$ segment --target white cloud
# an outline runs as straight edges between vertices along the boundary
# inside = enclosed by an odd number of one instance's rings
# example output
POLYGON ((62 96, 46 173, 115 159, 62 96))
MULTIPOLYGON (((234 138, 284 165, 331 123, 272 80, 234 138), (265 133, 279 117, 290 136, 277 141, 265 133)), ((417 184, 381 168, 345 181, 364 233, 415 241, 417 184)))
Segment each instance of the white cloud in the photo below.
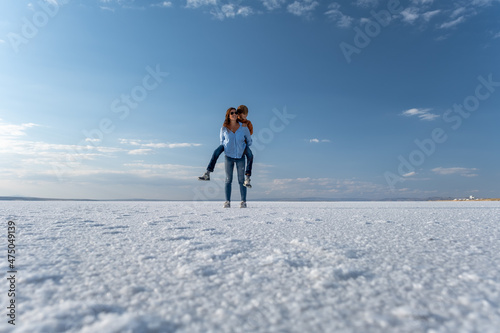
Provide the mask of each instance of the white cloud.
POLYGON ((362 8, 372 8, 377 6, 379 1, 377 0, 356 0, 355 5, 362 8))
MULTIPOLYGON (((156 148, 172 148, 200 146, 202 144, 190 143, 161 143, 147 142, 140 140, 119 140, 123 145, 128 143, 129 147, 117 147, 101 146, 101 140, 82 139, 79 144, 51 143, 29 139, 29 130, 37 125, 33 123, 14 124, 8 123, 0 119, 0 153, 3 157, 0 161, 0 182, 5 185, 5 181, 16 180, 17 190, 28 184, 43 184, 49 193, 51 188, 62 188, 61 193, 66 193, 69 186, 77 184, 83 188, 109 182, 121 186, 127 182, 134 183, 147 187, 143 181, 150 179, 155 189, 158 183, 169 184, 188 179, 195 179, 196 174, 200 173, 203 168, 177 165, 125 165, 120 161, 127 156, 139 156, 154 153, 156 148)), ((27 193, 34 195, 42 185, 34 186, 27 193)), ((97 194, 89 192, 92 198, 97 194)))
POLYGON ((26 130, 33 127, 39 126, 39 125, 32 123, 24 123, 19 125, 6 123, 1 120, 3 119, 0 119, 0 137, 17 137, 26 135, 26 130))
POLYGON ((57 3, 61 1, 53 0, 43 0, 46 2, 52 5, 59 5, 61 4, 57 3))
POLYGON ((401 14, 403 18, 403 21, 407 23, 412 24, 419 18, 419 9, 414 7, 409 7, 402 11, 401 14))
POLYGON ((351 26, 354 19, 351 17, 347 15, 342 15, 338 21, 337 22, 337 26, 341 28, 348 28, 351 26))
POLYGON ((194 179, 194 176, 200 172, 202 168, 185 165, 169 164, 151 164, 140 162, 135 163, 128 163, 123 166, 127 168, 125 172, 138 176, 146 178, 152 178, 156 177, 161 178, 190 179, 194 179))
POLYGON ((477 171, 477 168, 469 168, 457 167, 453 167, 447 168, 440 167, 432 169, 433 172, 440 175, 459 175, 465 177, 474 177, 479 176, 474 172, 477 171))
POLYGON ((433 0, 412 0, 412 3, 416 5, 421 5, 432 4, 433 2, 433 0))
MULTIPOLYGON (((53 184, 67 183, 67 179, 73 183, 81 181, 86 186, 95 182, 99 183, 105 180, 113 181, 109 177, 120 177, 117 184, 124 184, 119 180, 128 181, 140 178, 146 178, 157 177, 164 180, 192 178, 201 171, 201 167, 193 171, 194 167, 184 166, 171 166, 171 172, 151 172, 152 166, 146 167, 138 164, 133 166, 120 164, 119 154, 128 154, 128 156, 138 156, 153 153, 153 148, 141 148, 129 150, 121 148, 97 146, 92 144, 84 145, 56 144, 41 142, 22 140, 22 137, 12 139, 0 137, 0 154, 8 159, 8 163, 4 160, 0 161, 0 179, 17 179, 23 182, 31 181, 36 182, 47 181, 53 184), (101 165, 102 159, 106 159, 105 163, 101 165)), ((167 167, 155 167, 164 171, 167 167)))
POLYGON ((143 148, 180 148, 197 147, 202 145, 203 144, 195 143, 162 143, 144 142, 140 140, 119 139, 119 143, 122 144, 127 145, 138 146, 142 149, 143 148))
POLYGON ((500 32, 497 32, 497 33, 493 35, 494 40, 495 39, 500 38, 500 32))
MULTIPOLYGON (((36 141, 23 140, 24 132, 18 132, 19 137, 11 137, 0 136, 0 154, 8 159, 8 163, 4 160, 0 161, 0 179, 19 179, 23 181, 32 181, 36 182, 47 181, 57 184, 65 183, 69 179, 72 183, 80 181, 86 184, 90 184, 112 177, 120 177, 117 184, 122 184, 121 180, 126 181, 135 179, 156 177, 161 180, 176 179, 194 179, 195 175, 201 172, 201 167, 196 168, 187 166, 157 166, 137 164, 133 166, 120 164, 120 160, 126 156, 139 156, 154 153, 157 147, 175 148, 195 146, 199 144, 183 143, 166 144, 144 143, 140 141, 130 141, 130 145, 133 149, 99 146, 100 142, 83 140, 80 144, 59 144, 36 141), (153 173, 152 169, 159 169, 153 173), (105 164, 101 164, 105 160, 105 164)), ((122 143, 128 143, 130 140, 122 140, 122 143)))
POLYGON ((119 143, 122 144, 127 144, 137 146, 141 145, 142 144, 138 141, 126 139, 119 139, 119 143))
MULTIPOLYGON (((293 15, 311 18, 315 9, 320 6, 320 1, 314 0, 267 0, 253 1, 231 0, 220 1, 216 0, 186 0, 184 8, 200 9, 221 21, 228 18, 245 17, 255 14, 262 14, 266 11, 271 12, 286 6, 287 12, 293 15), (260 3, 262 8, 258 8, 260 3)), ((450 9, 445 3, 431 0, 411 0, 408 5, 398 16, 402 22, 412 25, 419 24, 421 29, 425 29, 430 21, 441 14, 441 21, 436 23, 434 27, 438 29, 449 29, 455 27, 464 22, 469 18, 476 15, 489 6, 499 4, 500 0, 474 0, 468 3, 464 0, 456 3, 454 8, 450 9)), ((339 2, 332 2, 327 5, 327 10, 323 13, 340 28, 350 28, 354 22, 362 22, 368 20, 361 17, 347 15, 345 10, 340 10, 339 2)), ((114 11, 113 4, 124 8, 145 9, 134 0, 101 0, 101 9, 114 11)), ((378 0, 353 0, 349 5, 359 7, 365 10, 375 9, 385 2, 378 0)), ((149 5, 155 7, 173 7, 173 1, 167 1, 155 0, 156 4, 149 5)), ((439 40, 447 39, 448 35, 442 35, 434 39, 439 40)), ((58 1, 56 0, 43 0, 47 1, 58 1)), ((342 5, 348 6, 347 2, 342 5)))
POLYGON ((456 19, 451 21, 446 22, 440 25, 440 28, 444 29, 448 29, 456 26, 461 23, 465 21, 465 17, 463 16, 461 16, 456 19))
POLYGON ((17 139, 13 140, 8 138, 4 138, 0 137, 0 154, 12 154, 30 156, 35 156, 51 158, 55 160, 73 160, 92 159, 96 156, 113 153, 122 152, 126 152, 127 150, 121 148, 98 146, 91 144, 83 145, 59 144, 36 141, 23 140, 17 139))
POLYGON ((286 1, 287 0, 262 0, 263 5, 269 10, 273 10, 281 7, 286 1))
POLYGON ((136 168, 150 169, 165 170, 176 170, 184 168, 189 168, 197 170, 199 169, 199 167, 195 167, 183 165, 169 164, 150 164, 141 162, 138 162, 134 163, 130 163, 124 164, 124 166, 136 168))
POLYGON ((85 142, 96 143, 101 142, 101 139, 97 139, 87 138, 86 137, 85 142))
POLYGON ((473 0, 471 4, 474 6, 487 6, 491 5, 496 2, 498 2, 498 0, 473 0))
POLYGON ((310 0, 304 0, 300 1, 295 1, 287 6, 287 9, 291 14, 299 16, 307 16, 320 4, 316 1, 310 0))
POLYGON ((128 153, 128 154, 133 155, 145 155, 150 153, 154 151, 151 149, 136 149, 134 150, 130 150, 128 153))
POLYGON ((331 142, 330 140, 326 139, 320 139, 322 140, 315 138, 311 139, 309 139, 309 142, 312 143, 327 143, 331 142))
MULTIPOLYGON (((464 22, 470 17, 477 15, 481 7, 485 7, 492 4, 495 1, 488 1, 490 0, 474 2, 453 9, 449 9, 440 4, 433 4, 434 2, 430 0, 412 0, 411 5, 403 10, 400 15, 402 22, 403 22, 413 25, 419 23, 421 28, 425 28, 426 24, 432 19, 440 14, 446 14, 441 16, 442 20, 435 25, 436 28, 441 29, 449 29, 455 27, 464 22)), ((448 36, 441 36, 440 40, 444 39, 448 36)))
POLYGON ((346 28, 350 27, 353 21, 353 18, 347 15, 340 11, 340 4, 336 3, 333 3, 328 6, 328 10, 324 14, 331 20, 336 22, 338 27, 345 28, 346 28))
POLYGON ((450 15, 451 18, 455 18, 462 15, 462 14, 466 12, 466 7, 458 7, 460 8, 456 8, 450 15))
POLYGON ((115 157, 115 153, 126 152, 126 150, 119 148, 80 144, 81 145, 58 144, 36 141, 23 140, 21 137, 12 139, 0 137, 0 155, 9 156, 9 163, 4 165, 0 164, 1 172, 1 176, 10 178, 14 177, 24 179, 45 179, 50 178, 53 182, 57 177, 60 180, 75 174, 81 170, 87 169, 91 163, 99 158, 104 158, 115 157))
MULTIPOLYGON (((118 147, 101 146, 101 140, 88 138, 84 139, 78 144, 69 144, 51 143, 40 141, 25 139, 28 130, 39 125, 32 123, 15 124, 7 123, 0 119, 0 154, 5 156, 8 155, 12 157, 9 166, 18 165, 19 172, 18 175, 23 176, 27 175, 32 176, 38 174, 55 175, 57 170, 64 170, 65 175, 75 174, 76 170, 85 170, 89 167, 88 163, 103 158, 117 157, 117 154, 142 155, 154 153, 154 149, 167 148, 172 149, 202 146, 197 143, 162 143, 148 142, 141 140, 134 140, 120 139, 120 144, 133 147, 133 149, 129 149, 118 147)), ((6 170, 5 167, 1 171, 6 170)))
POLYGON ((235 7, 233 4, 227 4, 222 6, 221 10, 225 17, 232 18, 233 18, 236 16, 235 7))
POLYGON ((253 12, 253 11, 250 7, 246 6, 242 7, 240 7, 237 12, 237 15, 240 15, 244 17, 251 15, 253 12))
POLYGON ((440 10, 432 10, 434 11, 429 11, 422 14, 423 17, 426 22, 430 21, 432 18, 433 17, 437 15, 442 11, 440 10))
POLYGON ((451 36, 452 35, 448 33, 448 34, 441 35, 436 37, 435 40, 437 41, 441 41, 445 40, 451 36))
POLYGON ((151 5, 154 7, 168 8, 173 6, 173 3, 170 1, 165 1, 155 4, 151 5))
POLYGON ((272 196, 285 196, 289 198, 304 198, 311 197, 334 198, 354 198, 358 197, 369 198, 384 198, 387 194, 387 190, 386 186, 368 182, 361 181, 354 179, 315 178, 306 177, 308 178, 278 179, 273 179, 270 183, 265 185, 268 189, 265 195, 272 196))
POLYGON ((190 8, 197 8, 203 6, 211 5, 209 12, 212 16, 221 21, 227 18, 234 18, 237 16, 241 16, 246 17, 254 13, 252 8, 247 6, 239 6, 235 3, 231 3, 225 4, 221 6, 217 6, 215 2, 213 3, 207 0, 208 1, 200 1, 189 4, 185 7, 190 8))
POLYGON ((189 8, 197 8, 203 6, 210 5, 214 6, 217 4, 216 0, 187 0, 186 7, 189 8))
POLYGON ((430 121, 439 118, 439 115, 429 112, 433 109, 428 108, 413 108, 402 112, 401 115, 409 117, 416 116, 420 119, 430 121))
POLYGON ((193 143, 175 143, 171 144, 167 144, 166 148, 177 148, 194 147, 200 146, 203 144, 193 143))
POLYGON ((214 8, 211 12, 215 17, 221 20, 227 18, 234 18, 238 15, 245 17, 250 15, 254 12, 253 11, 250 7, 247 6, 243 7, 238 7, 234 4, 225 4, 227 5, 223 5, 220 9, 216 8, 214 8))

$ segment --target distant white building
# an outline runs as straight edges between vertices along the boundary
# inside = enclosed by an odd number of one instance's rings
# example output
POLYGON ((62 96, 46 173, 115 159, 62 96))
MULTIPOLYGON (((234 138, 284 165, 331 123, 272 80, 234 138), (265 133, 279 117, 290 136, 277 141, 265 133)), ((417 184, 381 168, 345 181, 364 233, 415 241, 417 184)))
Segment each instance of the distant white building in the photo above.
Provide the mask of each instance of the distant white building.
POLYGON ((478 200, 477 198, 476 198, 472 195, 468 196, 470 197, 462 198, 455 198, 454 201, 463 201, 478 200))

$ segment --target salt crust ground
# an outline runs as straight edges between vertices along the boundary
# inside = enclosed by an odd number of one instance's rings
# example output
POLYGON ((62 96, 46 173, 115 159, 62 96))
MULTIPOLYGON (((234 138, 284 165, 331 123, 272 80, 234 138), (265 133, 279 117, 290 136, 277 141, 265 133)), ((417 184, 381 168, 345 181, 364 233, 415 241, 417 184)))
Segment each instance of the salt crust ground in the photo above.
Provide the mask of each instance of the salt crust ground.
MULTIPOLYGON (((497 332, 500 325, 500 202, 393 202, 329 203, 249 202, 249 209, 221 209, 222 202, 1 202, 2 219, 16 221, 18 242, 18 315, 15 329, 8 325, 5 313, 0 323, 0 332, 327 332, 497 332)), ((6 295, 7 283, 3 278, 1 302, 4 314, 8 300, 6 295)), ((8 270, 5 258, 0 264, 2 275, 8 270)), ((6 244, 7 229, 5 225, 1 243, 6 244)))

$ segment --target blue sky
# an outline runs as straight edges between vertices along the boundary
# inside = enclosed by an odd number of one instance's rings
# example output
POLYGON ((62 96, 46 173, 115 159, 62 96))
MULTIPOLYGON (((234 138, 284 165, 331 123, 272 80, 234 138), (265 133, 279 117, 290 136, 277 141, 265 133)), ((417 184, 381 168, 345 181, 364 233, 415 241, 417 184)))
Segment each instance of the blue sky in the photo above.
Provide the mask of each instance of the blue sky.
POLYGON ((500 111, 500 0, 449 1, 418 0, 408 1, 359 0, 353 1, 273 0, 250 1, 236 0, 139 1, 125 0, 46 0, 30 1, 10 0, 0 2, 0 196, 33 196, 53 198, 223 200, 223 157, 209 183, 197 182, 219 142, 219 132, 227 107, 247 104, 254 129, 254 172, 247 200, 287 198, 364 198, 369 199, 447 197, 500 197, 499 135, 500 111))

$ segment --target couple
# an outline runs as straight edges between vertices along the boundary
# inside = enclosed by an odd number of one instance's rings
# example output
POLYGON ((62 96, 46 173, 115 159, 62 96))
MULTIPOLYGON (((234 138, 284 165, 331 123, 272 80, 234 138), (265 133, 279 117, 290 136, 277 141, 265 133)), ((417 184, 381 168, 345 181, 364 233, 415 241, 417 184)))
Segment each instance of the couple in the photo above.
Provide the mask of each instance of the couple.
POLYGON ((226 111, 225 120, 220 131, 220 140, 221 144, 214 152, 204 175, 197 179, 205 181, 210 180, 210 173, 213 172, 218 158, 223 150, 225 153, 225 170, 226 174, 225 185, 225 194, 226 200, 224 204, 224 208, 230 208, 231 189, 234 169, 234 164, 236 166, 241 197, 241 203, 240 208, 246 208, 246 195, 247 187, 251 189, 250 179, 253 161, 253 155, 249 147, 252 143, 253 126, 251 122, 245 118, 248 116, 248 109, 245 105, 241 105, 236 109, 232 107, 226 111), (245 173, 245 155, 247 158, 247 167, 245 173))

